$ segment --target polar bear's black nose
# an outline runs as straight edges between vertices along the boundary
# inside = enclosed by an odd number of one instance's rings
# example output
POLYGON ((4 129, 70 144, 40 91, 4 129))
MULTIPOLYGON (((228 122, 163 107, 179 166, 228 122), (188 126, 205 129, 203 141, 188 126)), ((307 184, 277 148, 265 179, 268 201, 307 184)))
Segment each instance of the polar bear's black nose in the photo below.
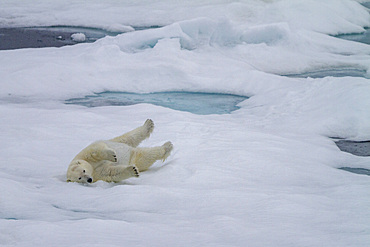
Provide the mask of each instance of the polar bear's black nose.
POLYGON ((88 183, 92 183, 92 178, 88 178, 87 181, 88 183))

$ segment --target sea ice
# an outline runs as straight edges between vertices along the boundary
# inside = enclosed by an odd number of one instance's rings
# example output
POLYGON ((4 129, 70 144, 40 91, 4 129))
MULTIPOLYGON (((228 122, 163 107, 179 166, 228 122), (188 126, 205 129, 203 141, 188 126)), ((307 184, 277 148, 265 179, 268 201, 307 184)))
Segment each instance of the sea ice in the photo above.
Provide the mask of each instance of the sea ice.
POLYGON ((66 26, 91 27, 108 30, 130 27, 159 27, 152 29, 133 31, 87 43, 59 48, 0 50, 0 135, 1 139, 0 156, 0 246, 200 246, 307 246, 366 247, 370 241, 370 182, 369 177, 336 168, 369 169, 369 157, 361 157, 340 151, 331 137, 357 141, 370 140, 370 85, 367 77, 290 78, 282 75, 298 74, 330 68, 353 68, 370 73, 370 46, 332 36, 343 33, 360 33, 370 26, 369 11, 355 0, 328 0, 230 1, 226 0, 176 1, 80 1, 64 0, 46 1, 3 0, 1 4, 0 25, 4 27, 66 26), (139 126, 148 118, 153 119, 156 125, 153 135, 142 146, 162 145, 164 140, 173 141, 174 151, 165 163, 157 163, 137 179, 133 178, 116 184, 100 182, 87 186, 65 182, 66 167, 77 152, 93 141, 113 137, 139 126), (227 114, 199 115, 150 104, 93 107, 65 104, 65 100, 106 91, 145 93, 176 91, 207 92, 242 95, 250 98, 238 104, 239 109, 227 114))

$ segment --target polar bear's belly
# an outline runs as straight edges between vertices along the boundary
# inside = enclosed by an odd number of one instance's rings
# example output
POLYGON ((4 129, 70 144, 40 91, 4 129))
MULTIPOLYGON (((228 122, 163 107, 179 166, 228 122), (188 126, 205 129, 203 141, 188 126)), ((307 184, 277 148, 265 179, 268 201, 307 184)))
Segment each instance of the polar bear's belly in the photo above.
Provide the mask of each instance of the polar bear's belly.
POLYGON ((108 146, 114 150, 115 150, 117 158, 117 165, 122 165, 129 166, 131 152, 133 149, 133 148, 125 144, 116 142, 108 141, 104 141, 108 146))

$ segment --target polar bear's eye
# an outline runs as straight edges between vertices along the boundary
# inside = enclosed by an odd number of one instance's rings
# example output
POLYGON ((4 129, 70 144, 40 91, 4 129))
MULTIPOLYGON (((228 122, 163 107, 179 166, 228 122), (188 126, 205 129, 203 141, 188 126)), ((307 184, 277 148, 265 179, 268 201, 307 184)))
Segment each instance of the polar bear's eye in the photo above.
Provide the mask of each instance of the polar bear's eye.
POLYGON ((85 173, 85 170, 83 170, 83 173, 85 173))
POLYGON ((81 177, 79 177, 79 180, 81 180, 81 177))

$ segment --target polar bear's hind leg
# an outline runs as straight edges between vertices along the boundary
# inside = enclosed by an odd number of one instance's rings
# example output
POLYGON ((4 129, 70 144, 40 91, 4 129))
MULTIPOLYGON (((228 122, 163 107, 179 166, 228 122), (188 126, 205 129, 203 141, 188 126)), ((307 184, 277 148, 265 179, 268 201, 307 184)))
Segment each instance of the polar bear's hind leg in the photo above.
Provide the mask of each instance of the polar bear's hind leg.
POLYGON ((164 162, 170 154, 173 148, 173 144, 169 141, 162 145, 162 146, 165 150, 165 152, 161 160, 164 162))
POLYGON ((161 146, 157 147, 145 148, 136 148, 133 152, 132 158, 130 163, 134 165, 138 168, 140 172, 147 170, 154 162, 158 160, 162 160, 164 161, 170 154, 173 148, 173 146, 171 142, 167 142, 161 146))
POLYGON ((151 119, 147 119, 143 125, 135 129, 120 136, 114 138, 110 140, 115 142, 124 143, 128 145, 133 147, 137 147, 142 141, 149 137, 152 132, 154 128, 154 123, 151 119))

